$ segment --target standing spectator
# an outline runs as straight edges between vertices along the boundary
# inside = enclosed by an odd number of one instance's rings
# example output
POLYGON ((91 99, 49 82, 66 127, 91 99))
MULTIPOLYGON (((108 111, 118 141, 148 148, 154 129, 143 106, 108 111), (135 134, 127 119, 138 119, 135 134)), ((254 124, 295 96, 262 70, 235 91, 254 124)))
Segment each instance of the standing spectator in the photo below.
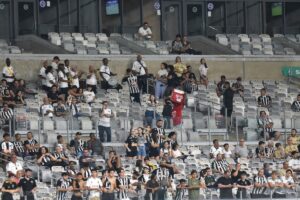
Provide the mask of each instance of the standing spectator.
POLYGON ((7 177, 9 178, 5 181, 4 182, 1 189, 2 195, 1 194, 1 199, 6 200, 13 200, 13 194, 15 193, 19 193, 19 189, 17 183, 15 181, 16 176, 12 174, 11 174, 7 177))
POLYGON ((99 156, 103 155, 104 151, 103 153, 104 148, 101 141, 98 139, 96 137, 94 133, 90 133, 90 140, 87 141, 87 145, 89 150, 91 151, 91 155, 101 155, 99 156))
POLYGON ((215 177, 212 173, 212 172, 211 168, 207 167, 206 170, 207 173, 205 177, 205 183, 208 189, 209 188, 216 188, 216 181, 215 177))
POLYGON ((224 173, 230 168, 229 164, 226 160, 222 158, 222 154, 218 154, 216 158, 215 159, 211 164, 211 167, 214 172, 223 174, 224 173))
POLYGON ((145 200, 158 200, 158 191, 160 187, 159 188, 159 184, 157 180, 157 176, 154 174, 152 174, 150 179, 151 180, 147 181, 145 188, 146 189, 145 200))
POLYGON ((118 75, 116 73, 112 73, 110 67, 108 66, 109 60, 107 58, 103 58, 102 62, 103 64, 100 68, 100 75, 103 81, 101 84, 103 88, 103 89, 107 90, 108 89, 115 89, 119 91, 121 88, 122 90, 122 86, 116 82, 115 81, 114 85, 111 85, 111 80, 113 80, 113 76, 114 76, 118 75))
POLYGON ((188 180, 188 188, 187 186, 188 192, 189 200, 199 200, 200 198, 200 188, 204 187, 203 186, 200 181, 197 177, 197 171, 192 169, 191 174, 188 180))
POLYGON ((93 92, 96 94, 97 94, 97 81, 96 68, 95 70, 94 66, 90 65, 89 67, 89 71, 87 75, 86 84, 87 87, 91 87, 93 92))
POLYGON ((60 58, 58 56, 54 56, 52 60, 51 65, 55 71, 56 70, 58 69, 58 65, 60 61, 60 58))
POLYGON ((24 170, 23 169, 23 167, 21 162, 17 160, 17 156, 16 155, 12 155, 11 157, 11 161, 7 163, 6 168, 7 175, 8 174, 12 174, 16 176, 18 171, 24 170))
POLYGON ((160 68, 160 69, 157 73, 156 77, 155 90, 155 95, 156 99, 158 99, 163 98, 167 84, 167 80, 168 72, 166 68, 167 68, 167 64, 165 63, 161 63, 160 68))
POLYGON ((177 56, 175 59, 175 64, 172 66, 174 66, 174 70, 178 78, 181 78, 183 74, 187 72, 187 68, 185 64, 183 64, 180 56, 177 56))
POLYGON ((267 115, 266 111, 260 111, 260 115, 258 119, 258 127, 260 132, 260 136, 264 138, 266 133, 266 139, 269 140, 273 138, 276 141, 278 141, 281 135, 281 133, 277 131, 273 131, 273 122, 271 118, 267 115))
POLYGON ((107 142, 111 142, 111 129, 110 120, 115 116, 110 108, 108 108, 108 103, 107 101, 103 101, 102 104, 103 106, 99 113, 100 118, 99 119, 98 127, 99 133, 99 137, 102 143, 103 141, 104 143, 104 133, 105 131, 106 135, 107 142))
POLYGON ((219 98, 222 94, 223 95, 224 92, 226 88, 225 87, 226 78, 224 74, 223 76, 222 74, 220 82, 217 83, 217 86, 216 91, 217 95, 219 98))
POLYGON ((213 142, 213 146, 211 146, 210 151, 210 158, 215 158, 218 154, 222 154, 223 156, 224 152, 224 149, 221 147, 220 147, 218 139, 214 139, 213 142))
POLYGON ((137 159, 142 161, 143 162, 146 155, 146 145, 147 141, 146 137, 142 128, 138 128, 138 133, 137 137, 138 143, 137 141, 138 148, 138 152, 137 159))
POLYGON ((21 140, 21 136, 18 132, 16 135, 15 133, 15 141, 13 142, 14 146, 14 150, 15 154, 19 157, 23 157, 25 152, 24 145, 23 141, 21 140))
POLYGON ((143 40, 151 40, 152 38, 152 32, 150 27, 148 23, 149 22, 144 22, 142 26, 138 29, 138 34, 140 39, 143 40))
POLYGON ((254 176, 254 186, 251 194, 251 198, 267 198, 270 196, 267 193, 267 189, 269 186, 266 177, 264 175, 264 170, 262 169, 261 168, 258 172, 257 176, 254 176))
POLYGON ((40 146, 37 141, 37 140, 34 139, 33 136, 32 132, 28 132, 27 135, 27 141, 26 139, 24 143, 25 149, 25 154, 28 156, 33 156, 37 155, 38 150, 40 146))
POLYGON ((132 188, 130 179, 125 174, 125 170, 121 168, 118 173, 119 175, 116 181, 116 185, 119 190, 118 194, 118 198, 121 200, 127 200, 129 199, 128 194, 130 192, 132 192, 132 188))
POLYGON ((247 175, 244 171, 242 174, 241 172, 241 177, 236 183, 236 187, 238 188, 236 196, 237 199, 246 199, 247 197, 247 190, 250 190, 252 188, 252 184, 251 183, 247 178, 247 175))
POLYGON ((299 95, 298 93, 297 98, 292 104, 291 107, 292 111, 296 112, 300 112, 300 93, 299 95))
POLYGON ((203 58, 201 58, 200 63, 199 71, 200 75, 200 83, 206 86, 207 88, 208 84, 208 79, 207 74, 208 70, 208 66, 205 59, 203 58))
POLYGON ((58 180, 56 186, 57 184, 57 200, 64 200, 66 197, 67 192, 72 191, 73 189, 72 184, 71 186, 71 182, 69 178, 68 173, 64 172, 62 173, 62 177, 58 180))
POLYGON ((73 150, 73 151, 77 157, 80 157, 82 154, 84 147, 84 143, 82 139, 81 138, 81 133, 79 132, 77 132, 74 139, 70 141, 70 148, 74 149, 73 150))
POLYGON ((186 180, 184 179, 180 179, 179 181, 179 185, 176 186, 176 191, 175 200, 183 200, 185 197, 187 193, 187 187, 188 187, 186 183, 186 180))
POLYGON ((272 191, 273 190, 272 198, 286 198, 286 195, 284 190, 283 192, 284 185, 280 177, 278 177, 278 175, 277 171, 272 171, 271 175, 272 176, 268 178, 268 181, 269 187, 272 191))
POLYGON ((244 139, 240 139, 239 142, 240 143, 236 146, 234 151, 236 159, 237 158, 248 158, 248 149, 244 139))
MULTIPOLYGON (((231 116, 233 109, 233 102, 234 92, 230 86, 230 84, 229 82, 225 82, 225 89, 223 95, 223 106, 221 110, 221 114, 225 117, 229 118, 230 120, 231 116), (227 114, 226 112, 227 109, 227 114)), ((228 125, 229 127, 230 125, 230 121, 228 125)))
POLYGON ((142 60, 142 56, 141 55, 137 55, 137 57, 136 61, 134 61, 132 68, 133 73, 137 76, 138 81, 138 85, 143 94, 146 94, 147 92, 147 77, 148 71, 146 63, 142 60))
POLYGON ((272 101, 271 97, 270 96, 266 94, 266 89, 264 88, 261 89, 261 94, 258 98, 258 105, 262 107, 269 108, 271 107, 272 101))
POLYGON ((116 189, 116 185, 115 170, 113 169, 109 169, 108 172, 108 176, 102 181, 103 185, 103 189, 102 200, 114 200, 114 190, 116 189))
POLYGON ((235 183, 241 178, 241 175, 244 171, 241 170, 241 165, 240 163, 236 163, 235 168, 236 169, 232 169, 231 174, 231 178, 234 184, 235 183))
POLYGON ((174 41, 172 43, 172 48, 171 53, 174 54, 180 54, 182 53, 183 45, 181 39, 181 35, 179 34, 177 34, 174 41))
MULTIPOLYGON (((13 117, 14 113, 12 109, 10 108, 9 107, 7 103, 3 103, 3 107, 0 113, 0 118, 3 124, 5 125, 9 125, 9 121, 13 119, 13 117)), ((12 125, 13 127, 13 123, 11 123, 11 128, 13 128, 12 125)))
POLYGON ((232 189, 234 185, 232 184, 234 184, 230 176, 230 171, 226 171, 228 170, 224 171, 224 175, 217 180, 217 184, 219 189, 220 189, 220 199, 233 199, 232 189))
POLYGON ((11 60, 8 58, 6 58, 6 66, 4 66, 2 73, 3 78, 6 79, 7 83, 9 86, 13 86, 13 83, 15 79, 15 73, 14 69, 11 65, 11 60))
POLYGON ((50 92, 53 85, 56 85, 56 79, 54 75, 53 67, 52 66, 48 66, 45 72, 46 76, 46 88, 47 92, 50 92))
POLYGON ((127 81, 129 88, 130 98, 131 102, 135 102, 141 104, 140 97, 140 92, 138 84, 138 80, 137 76, 136 76, 133 74, 131 69, 127 69, 127 75, 128 73, 127 81))
POLYGON ((119 155, 117 155, 117 153, 113 150, 109 152, 109 156, 107 161, 107 165, 109 169, 113 169, 116 170, 120 169, 121 165, 121 160, 119 155))
POLYGON ((128 136, 126 141, 125 142, 126 153, 128 158, 131 159, 135 159, 137 155, 138 151, 138 144, 137 131, 136 129, 132 129, 130 132, 130 135, 128 136))
POLYGON ((242 81, 241 77, 238 77, 236 80, 236 82, 232 84, 232 89, 234 90, 235 94, 239 94, 242 98, 244 95, 244 86, 242 85, 242 81))
POLYGON ((34 194, 37 188, 37 185, 35 179, 32 178, 32 170, 30 169, 26 169, 24 178, 21 179, 18 185, 22 190, 23 191, 21 196, 21 200, 34 200, 34 194))
POLYGON ((77 68, 77 66, 71 66, 70 70, 69 71, 69 76, 70 86, 73 87, 71 86, 76 86, 77 89, 81 88, 80 87, 79 80, 81 77, 85 72, 81 71, 80 72, 77 68))
POLYGON ((157 101, 154 95, 151 94, 149 97, 149 98, 147 102, 147 107, 145 113, 145 125, 150 125, 151 127, 154 119, 154 118, 158 119, 159 117, 159 116, 156 112, 157 101))
MULTIPOLYGON (((71 200, 83 200, 82 196, 84 191, 86 188, 86 184, 84 180, 83 181, 83 177, 82 172, 81 174, 80 172, 76 174, 76 178, 72 180, 74 181, 72 182, 73 190, 73 194, 71 200)), ((100 183, 102 184, 101 180, 100 178, 100 183)), ((69 175, 70 177, 70 174, 69 175)))
POLYGON ((14 153, 14 146, 12 142, 10 140, 10 135, 8 133, 4 133, 3 136, 3 140, 1 144, 1 151, 4 155, 9 156, 13 153, 14 153))
POLYGON ((44 60, 42 64, 42 66, 39 73, 39 78, 41 79, 42 89, 45 91, 47 91, 46 80, 47 79, 46 72, 45 74, 48 65, 48 61, 46 60, 44 60))
POLYGON ((172 113, 173 108, 172 101, 168 98, 166 98, 165 101, 162 114, 164 121, 164 128, 167 129, 171 129, 171 125, 172 113))
POLYGON ((65 71, 65 66, 63 64, 59 64, 58 67, 58 80, 60 91, 60 95, 63 95, 64 100, 66 100, 68 95, 68 88, 69 90, 68 86, 69 84, 68 77, 65 71))
POLYGON ((182 114, 185 104, 185 92, 179 89, 174 89, 171 94, 171 100, 173 104, 172 117, 173 115, 173 126, 177 126, 182 125, 182 114))
POLYGON ((41 107, 41 112, 43 116, 44 117, 48 117, 52 118, 53 116, 54 110, 53 106, 49 103, 49 99, 46 97, 44 97, 43 101, 43 105, 41 107))
POLYGON ((156 137, 157 137, 159 141, 160 147, 162 147, 164 142, 166 138, 166 134, 163 126, 163 120, 159 119, 156 122, 156 128, 153 128, 152 131, 152 135, 156 135, 156 137))
POLYGON ((89 199, 94 200, 100 200, 101 193, 103 184, 101 180, 98 176, 98 173, 96 169, 93 169, 92 172, 92 176, 88 178, 87 182, 86 183, 86 187, 89 192, 89 199))

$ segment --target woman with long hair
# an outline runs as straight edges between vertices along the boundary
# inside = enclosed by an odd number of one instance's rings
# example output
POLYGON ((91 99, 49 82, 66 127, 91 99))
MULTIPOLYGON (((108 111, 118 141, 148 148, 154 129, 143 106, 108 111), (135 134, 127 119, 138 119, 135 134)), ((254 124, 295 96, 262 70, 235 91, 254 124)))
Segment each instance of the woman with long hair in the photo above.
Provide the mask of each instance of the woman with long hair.
POLYGON ((155 96, 157 99, 162 98, 163 98, 167 84, 167 80, 168 72, 166 69, 168 65, 165 63, 161 63, 160 68, 161 69, 157 72, 156 79, 155 92, 155 96))
POLYGON ((208 81, 209 83, 207 75, 208 70, 208 66, 205 59, 203 58, 201 58, 200 61, 199 73, 200 75, 200 83, 206 86, 207 87, 208 85, 208 81))
POLYGON ((56 161, 56 158, 50 153, 49 152, 48 148, 43 146, 41 147, 40 147, 38 152, 37 161, 38 164, 47 168, 51 168, 53 163, 51 162, 56 161))

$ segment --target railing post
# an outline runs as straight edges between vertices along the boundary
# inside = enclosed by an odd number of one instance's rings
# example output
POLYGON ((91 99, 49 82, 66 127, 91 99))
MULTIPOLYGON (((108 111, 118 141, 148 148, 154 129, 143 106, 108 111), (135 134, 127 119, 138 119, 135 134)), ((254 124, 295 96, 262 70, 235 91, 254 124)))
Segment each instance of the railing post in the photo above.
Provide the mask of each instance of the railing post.
POLYGON ((226 140, 228 140, 228 128, 229 130, 228 123, 228 118, 227 109, 225 106, 225 119, 226 133, 226 140))
POLYGON ((286 117, 285 108, 283 112, 284 116, 284 122, 285 136, 285 144, 287 144, 287 132, 286 121, 286 117))
POLYGON ((41 137, 40 139, 41 130, 40 125, 41 127, 40 123, 40 119, 38 117, 38 140, 40 145, 41 143, 41 137))
MULTIPOLYGON (((239 143, 239 139, 238 130, 238 120, 237 115, 235 116, 236 122, 236 135, 237 145, 239 143)), ((242 195, 241 194, 241 196, 242 196, 242 195)))
POLYGON ((210 103, 208 106, 208 127, 209 141, 210 146, 211 144, 211 130, 210 119, 211 115, 210 117, 211 113, 210 108, 210 103))
POLYGON ((11 129, 12 125, 12 119, 9 119, 8 121, 9 131, 10 139, 12 136, 12 127, 11 129))
POLYGON ((70 126, 69 128, 70 123, 68 119, 67 122, 67 137, 68 145, 70 141, 69 132, 70 126))
POLYGON ((263 129, 264 141, 267 142, 267 138, 265 128, 265 121, 263 121, 263 129))

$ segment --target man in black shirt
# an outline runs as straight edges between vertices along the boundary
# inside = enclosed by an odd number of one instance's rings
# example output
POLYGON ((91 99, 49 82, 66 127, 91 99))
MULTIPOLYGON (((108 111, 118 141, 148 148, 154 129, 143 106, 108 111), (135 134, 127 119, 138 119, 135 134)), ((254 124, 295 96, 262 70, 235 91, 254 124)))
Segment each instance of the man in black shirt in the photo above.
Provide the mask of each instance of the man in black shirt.
POLYGON ((239 198, 246 199, 247 197, 247 190, 249 190, 252 186, 251 187, 251 183, 250 181, 246 179, 247 175, 245 172, 243 172, 241 173, 241 177, 236 183, 236 187, 238 188, 237 195, 236 194, 237 199, 241 199, 239 198))
POLYGON ((56 85, 53 85, 51 89, 52 90, 48 92, 47 95, 48 98, 51 104, 56 103, 58 102, 59 96, 58 90, 56 85))
POLYGON ((26 169, 25 172, 25 177, 21 179, 18 185, 21 189, 22 187, 23 195, 21 198, 21 200, 34 200, 34 193, 37 187, 35 179, 32 178, 32 170, 30 169, 26 169), (28 198, 25 198, 26 197, 28 198))
POLYGON ((2 193, 1 198, 3 200, 13 200, 13 193, 18 193, 19 191, 18 186, 15 182, 15 175, 11 174, 9 175, 9 179, 4 182, 1 189, 2 193))
POLYGON ((239 163, 237 163, 235 169, 232 169, 231 174, 231 178, 233 182, 234 183, 235 183, 241 178, 241 174, 245 173, 242 171, 241 170, 241 164, 239 163))
POLYGON ((230 86, 230 83, 226 81, 225 84, 225 89, 223 95, 223 106, 221 112, 222 115, 226 117, 226 113, 225 109, 227 109, 227 117, 231 117, 231 116, 233 109, 233 102, 234 92, 230 86))
POLYGON ((217 183, 218 187, 220 190, 220 199, 233 199, 232 188, 233 188, 233 184, 232 180, 230 176, 230 172, 228 170, 226 171, 225 171, 223 176, 218 179, 217 183))

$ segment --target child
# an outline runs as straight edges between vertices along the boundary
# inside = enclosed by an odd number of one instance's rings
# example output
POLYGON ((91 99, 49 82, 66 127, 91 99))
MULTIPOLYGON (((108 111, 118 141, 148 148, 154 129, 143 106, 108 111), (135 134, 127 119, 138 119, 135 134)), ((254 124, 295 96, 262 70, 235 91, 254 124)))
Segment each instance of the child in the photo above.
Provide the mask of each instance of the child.
POLYGON ((176 189, 176 193, 175 200, 183 200, 185 196, 186 196, 188 192, 187 191, 187 187, 186 180, 184 179, 180 179, 179 184, 180 185, 177 185, 176 189))
POLYGON ((243 198, 243 199, 247 198, 247 190, 248 190, 252 187, 250 181, 245 178, 247 178, 247 174, 244 172, 241 173, 241 178, 237 181, 236 185, 238 189, 236 195, 237 199, 243 198))
POLYGON ((172 113, 173 107, 172 103, 170 99, 166 99, 165 101, 165 105, 164 105, 162 114, 164 119, 164 128, 167 129, 171 129, 171 123, 172 113))

